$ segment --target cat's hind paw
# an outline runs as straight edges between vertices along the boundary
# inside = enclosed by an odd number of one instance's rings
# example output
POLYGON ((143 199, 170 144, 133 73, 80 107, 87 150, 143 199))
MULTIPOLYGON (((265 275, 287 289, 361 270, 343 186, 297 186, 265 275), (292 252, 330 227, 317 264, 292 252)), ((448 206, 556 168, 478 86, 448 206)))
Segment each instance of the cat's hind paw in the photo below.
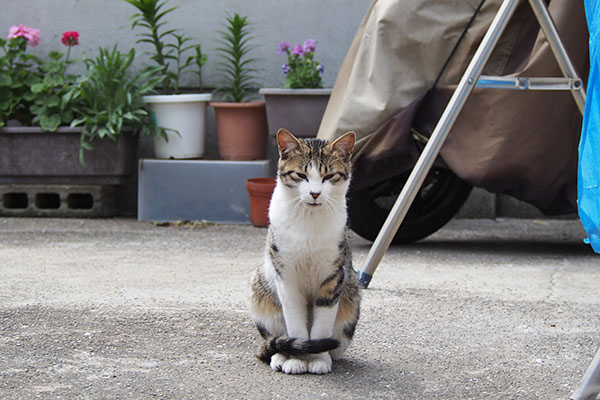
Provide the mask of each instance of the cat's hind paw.
POLYGON ((307 365, 306 361, 299 359, 292 358, 284 362, 281 370, 287 374, 302 374, 306 373, 307 369, 307 365))
POLYGON ((280 353, 276 353, 271 357, 270 366, 273 371, 281 371, 284 363, 289 359, 284 355, 280 353))
POLYGON ((312 374, 326 374, 331 372, 332 360, 328 353, 323 353, 312 356, 308 363, 308 372, 312 374))

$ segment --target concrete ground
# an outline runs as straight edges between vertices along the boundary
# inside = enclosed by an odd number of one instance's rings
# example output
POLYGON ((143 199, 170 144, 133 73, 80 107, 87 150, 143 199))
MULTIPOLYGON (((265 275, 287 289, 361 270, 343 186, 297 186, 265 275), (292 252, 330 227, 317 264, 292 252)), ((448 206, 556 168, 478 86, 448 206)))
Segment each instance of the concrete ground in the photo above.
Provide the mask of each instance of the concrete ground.
MULTIPOLYGON (((258 336, 248 317, 246 306, 250 270, 260 263, 265 230, 247 226, 157 226, 126 219, 80 220, 0 218, 0 399, 52 398, 127 399, 132 398, 269 399, 568 399, 600 344, 600 257, 582 242, 584 231, 577 220, 456 220, 421 243, 390 249, 376 273, 369 289, 364 291, 361 319, 351 349, 328 376, 290 376, 274 372, 254 358, 258 336)), ((359 238, 352 239, 356 267, 365 259, 370 244, 359 238)))

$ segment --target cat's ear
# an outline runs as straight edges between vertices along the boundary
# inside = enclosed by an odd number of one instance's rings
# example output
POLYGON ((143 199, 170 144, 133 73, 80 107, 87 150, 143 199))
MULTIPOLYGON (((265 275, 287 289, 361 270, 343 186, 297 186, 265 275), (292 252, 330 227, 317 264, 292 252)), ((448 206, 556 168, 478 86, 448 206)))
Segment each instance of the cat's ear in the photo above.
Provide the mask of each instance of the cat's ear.
POLYGON ((337 152, 339 154, 344 158, 349 158, 351 154, 354 147, 355 141, 355 133, 352 131, 346 133, 334 141, 331 145, 333 152, 337 152))
POLYGON ((280 156, 282 159, 286 159, 291 152, 296 150, 300 148, 300 142, 292 133, 285 129, 282 128, 278 130, 277 139, 280 156))

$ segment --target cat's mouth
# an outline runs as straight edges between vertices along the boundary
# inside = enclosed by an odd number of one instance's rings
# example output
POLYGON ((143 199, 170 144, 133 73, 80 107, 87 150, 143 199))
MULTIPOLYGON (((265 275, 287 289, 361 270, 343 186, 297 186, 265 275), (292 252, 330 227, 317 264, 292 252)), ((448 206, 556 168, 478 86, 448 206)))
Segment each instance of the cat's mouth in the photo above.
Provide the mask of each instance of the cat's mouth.
POLYGON ((321 206, 322 204, 323 203, 319 203, 313 202, 315 203, 307 203, 308 206, 313 207, 321 206))

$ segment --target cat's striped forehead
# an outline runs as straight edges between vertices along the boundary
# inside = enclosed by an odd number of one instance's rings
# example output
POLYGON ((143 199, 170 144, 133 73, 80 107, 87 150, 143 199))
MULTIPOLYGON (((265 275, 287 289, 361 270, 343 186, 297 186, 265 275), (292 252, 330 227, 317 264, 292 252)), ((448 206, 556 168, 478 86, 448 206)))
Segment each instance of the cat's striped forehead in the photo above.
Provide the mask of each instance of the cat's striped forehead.
POLYGON ((284 159, 280 159, 278 167, 280 174, 292 171, 307 171, 310 166, 314 166, 323 174, 334 172, 338 172, 346 176, 350 176, 350 160, 339 157, 333 150, 328 141, 320 139, 312 139, 299 139, 300 145, 290 156, 284 159))

